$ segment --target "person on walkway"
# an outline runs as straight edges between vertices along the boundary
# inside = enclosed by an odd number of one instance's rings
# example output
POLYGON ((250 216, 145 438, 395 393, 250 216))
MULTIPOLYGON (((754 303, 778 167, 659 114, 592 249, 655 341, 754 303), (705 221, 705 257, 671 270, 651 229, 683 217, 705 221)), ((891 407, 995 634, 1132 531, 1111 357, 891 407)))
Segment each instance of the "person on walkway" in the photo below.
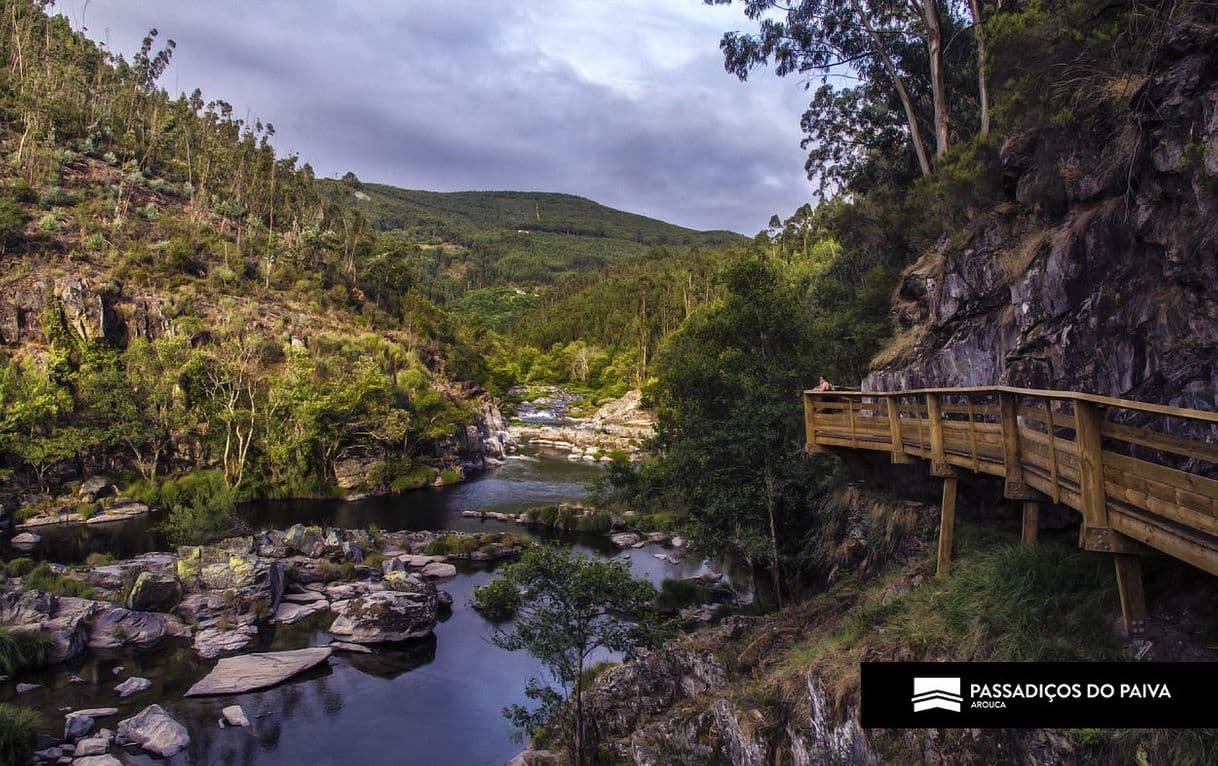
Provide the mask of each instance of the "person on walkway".
POLYGON ((832 385, 823 375, 819 377, 819 382, 817 386, 812 390, 816 391, 829 391, 832 389, 832 385))

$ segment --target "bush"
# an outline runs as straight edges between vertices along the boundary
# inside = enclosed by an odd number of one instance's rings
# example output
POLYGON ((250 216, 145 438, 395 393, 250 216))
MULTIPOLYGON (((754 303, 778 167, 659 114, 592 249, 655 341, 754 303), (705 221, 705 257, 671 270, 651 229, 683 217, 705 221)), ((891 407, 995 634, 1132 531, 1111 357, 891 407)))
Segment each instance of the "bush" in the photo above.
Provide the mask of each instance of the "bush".
POLYGON ((92 552, 86 558, 86 564, 91 567, 105 566, 113 563, 115 559, 110 553, 92 552))
POLYGON ((97 514, 98 510, 97 504, 93 503, 82 503, 76 506, 76 513, 82 520, 86 520, 97 514))
POLYGON ((55 644, 53 639, 46 633, 4 627, 0 627, 0 672, 10 676, 25 670, 41 668, 49 664, 54 656, 55 644))
POLYGON ((39 714, 29 707, 0 703, 0 762, 13 764, 25 762, 36 743, 38 729, 41 723, 39 714))
POLYGON ((10 196, 0 196, 0 249, 5 248, 19 240, 29 219, 28 213, 10 196))
POLYGON ((159 526, 163 533, 175 544, 198 544, 212 541, 238 533, 243 526, 236 514, 236 495, 227 486, 221 473, 217 471, 204 471, 164 482, 155 494, 159 499, 161 504, 169 509, 168 518, 159 526))
POLYGON ((662 581, 657 600, 657 607, 662 611, 678 611, 683 608, 701 603, 705 592, 694 583, 683 580, 669 578, 662 581))
POLYGON ((500 622, 508 620, 515 614, 520 602, 520 595, 515 586, 503 579, 497 579, 475 589, 474 594, 473 607, 488 619, 494 622, 500 622))
POLYGON ((30 573, 35 567, 35 562, 31 559, 27 557, 18 557, 8 562, 5 566, 5 570, 8 575, 14 577, 23 577, 30 573))

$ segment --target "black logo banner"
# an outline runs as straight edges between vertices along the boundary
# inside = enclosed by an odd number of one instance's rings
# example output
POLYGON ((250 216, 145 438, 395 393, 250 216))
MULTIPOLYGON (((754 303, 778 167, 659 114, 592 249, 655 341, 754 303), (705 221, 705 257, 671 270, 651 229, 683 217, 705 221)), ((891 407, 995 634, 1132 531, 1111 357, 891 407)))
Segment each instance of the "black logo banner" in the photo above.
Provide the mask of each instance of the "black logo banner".
POLYGON ((863 662, 861 670, 861 720, 863 728, 1125 728, 1181 728, 1218 727, 1218 663, 1069 662, 1065 663, 889 663, 863 662))

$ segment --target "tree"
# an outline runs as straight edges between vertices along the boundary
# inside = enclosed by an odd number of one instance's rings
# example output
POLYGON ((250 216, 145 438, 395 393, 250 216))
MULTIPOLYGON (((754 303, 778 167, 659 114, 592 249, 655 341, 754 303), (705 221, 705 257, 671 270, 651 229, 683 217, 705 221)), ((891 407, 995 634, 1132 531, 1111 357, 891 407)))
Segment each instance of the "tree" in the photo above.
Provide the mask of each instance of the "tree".
POLYGON ((750 563, 769 568, 780 601, 784 592, 783 560, 797 555, 811 521, 809 497, 817 487, 818 476, 801 452, 802 420, 799 391, 819 373, 832 374, 812 338, 812 317, 798 290, 787 284, 775 266, 756 258, 728 267, 722 278, 726 293, 721 303, 694 315, 665 343, 657 360, 658 382, 650 393, 655 400, 658 416, 656 445, 664 478, 686 502, 693 545, 715 555, 743 555, 750 563))
MULTIPOLYGON (((808 164, 809 176, 821 177, 822 189, 835 183, 852 181, 878 149, 877 139, 887 140, 894 127, 901 127, 905 143, 922 175, 929 175, 934 168, 922 136, 923 125, 929 125, 934 136, 936 159, 944 157, 951 143, 951 112, 965 100, 952 97, 946 66, 969 69, 984 61, 983 51, 974 58, 946 60, 946 42, 961 25, 956 5, 938 0, 798 0, 788 3, 771 0, 742 0, 746 15, 760 24, 757 33, 728 32, 721 41, 726 69, 744 80, 753 68, 773 62, 778 76, 793 74, 814 76, 821 82, 804 117, 805 147, 812 146, 808 164), (830 83, 829 76, 840 74, 859 81, 857 86, 841 87, 830 83), (926 113, 922 94, 930 94, 931 111, 926 113)), ((732 0, 704 0, 709 4, 728 4, 732 0)), ((979 32, 972 38, 978 46, 984 41, 979 32)), ((978 18, 979 8, 971 9, 978 18)), ((984 76, 978 83, 984 89, 984 76)))
POLYGON ((526 693, 542 703, 535 712, 515 705, 504 713, 532 736, 543 724, 551 731, 560 727, 574 764, 588 763, 583 697, 589 660, 607 653, 627 653, 654 639, 654 590, 649 583, 632 578, 625 563, 599 560, 555 546, 534 546, 525 551, 518 561, 504 568, 501 578, 479 589, 475 595, 481 608, 503 615, 515 608, 516 617, 509 625, 497 627, 492 639, 498 646, 513 651, 524 649, 540 660, 562 692, 531 679, 526 693))

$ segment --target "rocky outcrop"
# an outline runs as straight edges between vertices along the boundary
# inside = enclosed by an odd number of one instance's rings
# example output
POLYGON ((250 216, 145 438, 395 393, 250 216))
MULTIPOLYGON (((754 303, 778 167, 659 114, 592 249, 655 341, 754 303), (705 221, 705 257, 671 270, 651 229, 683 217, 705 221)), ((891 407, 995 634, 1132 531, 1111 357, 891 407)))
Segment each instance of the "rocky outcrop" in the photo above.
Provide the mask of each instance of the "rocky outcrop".
POLYGON ((907 271, 896 295, 896 318, 904 331, 905 349, 884 355, 864 382, 865 390, 998 384, 1083 391, 1208 410, 1218 409, 1218 259, 1218 77, 1218 24, 1187 19, 1163 35, 1112 139, 1100 146, 1052 128, 1006 137, 1000 153, 1008 199, 1002 211, 984 219, 961 244, 947 243, 907 271))
POLYGON ((304 649, 276 652, 256 653, 221 659, 210 673, 194 685, 185 693, 186 697, 225 694, 234 694, 271 687, 324 662, 329 658, 332 650, 328 647, 313 647, 304 649))
MULTIPOLYGON (((591 417, 583 418, 569 417, 564 409, 547 399, 553 410, 544 410, 542 415, 531 409, 519 422, 513 422, 509 428, 510 437, 516 442, 568 452, 570 458, 604 462, 611 459, 611 453, 638 454, 644 443, 654 435, 654 416, 642 407, 641 392, 634 390, 617 399, 606 402, 591 417)), ((558 397, 555 401, 562 401, 563 392, 555 392, 551 398, 558 397)))
POLYGON ((346 601, 334 603, 332 608, 339 612, 339 616, 330 627, 329 632, 342 640, 358 643, 374 643, 402 641, 429 635, 437 621, 437 595, 435 586, 417 579, 412 590, 388 590, 372 592, 346 601))
POLYGON ((54 644, 53 662, 66 661, 78 655, 85 647, 88 641, 88 622, 101 605, 97 602, 86 599, 67 597, 36 591, 19 591, 0 594, 0 623, 19 629, 37 631, 49 636, 54 644))

